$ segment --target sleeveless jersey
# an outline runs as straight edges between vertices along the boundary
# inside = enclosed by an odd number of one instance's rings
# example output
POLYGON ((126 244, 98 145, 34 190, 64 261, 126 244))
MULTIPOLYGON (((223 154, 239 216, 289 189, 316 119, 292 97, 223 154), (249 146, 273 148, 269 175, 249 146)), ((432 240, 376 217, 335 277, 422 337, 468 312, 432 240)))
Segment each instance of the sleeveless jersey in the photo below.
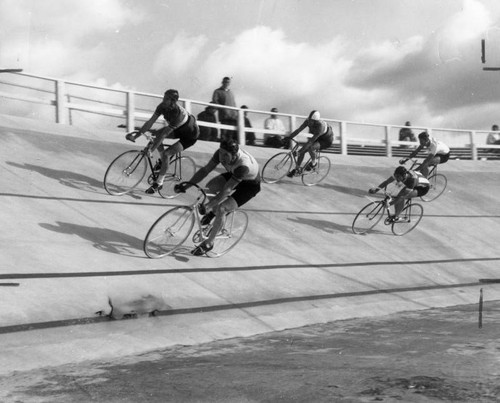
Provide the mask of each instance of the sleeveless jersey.
POLYGON ((219 150, 215 152, 212 158, 212 161, 217 164, 222 164, 226 170, 226 171, 231 173, 233 178, 239 182, 244 181, 251 181, 260 182, 260 178, 259 167, 257 162, 253 156, 252 156, 244 150, 240 148, 238 152, 238 155, 234 163, 230 164, 224 164, 221 162, 219 150))

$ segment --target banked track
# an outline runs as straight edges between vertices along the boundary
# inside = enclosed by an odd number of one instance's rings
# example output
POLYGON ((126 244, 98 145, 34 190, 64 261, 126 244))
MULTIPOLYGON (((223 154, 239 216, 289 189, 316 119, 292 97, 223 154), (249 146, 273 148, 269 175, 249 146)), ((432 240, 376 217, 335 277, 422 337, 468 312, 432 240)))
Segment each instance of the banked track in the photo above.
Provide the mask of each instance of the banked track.
MULTIPOLYGON (((481 284, 478 280, 500 278, 498 183, 499 162, 491 161, 451 161, 441 168, 450 181, 446 194, 436 201, 424 204, 425 216, 417 229, 404 237, 394 237, 383 224, 366 237, 352 234, 350 227, 355 214, 368 200, 366 190, 391 173, 397 159, 330 155, 333 164, 331 174, 323 184, 309 189, 292 179, 273 185, 264 184, 262 192, 244 208, 250 215, 250 227, 242 243, 231 253, 219 259, 193 257, 184 251, 157 261, 145 258, 141 243, 150 225, 166 209, 178 202, 145 195, 141 190, 123 197, 111 197, 102 189, 102 177, 109 162, 122 151, 143 146, 125 142, 122 132, 93 131, 0 115, 0 147, 2 170, 2 237, 0 281, 0 336, 3 348, 2 373, 88 359, 141 353, 175 344, 190 344, 354 317, 381 315, 401 311, 476 302, 483 287, 485 299, 497 299, 499 288, 494 284, 481 284), (105 316, 110 310, 109 300, 119 309, 158 310, 157 317, 112 321, 105 316)), ((206 162, 217 145, 200 141, 188 153, 201 163, 206 162)), ((262 163, 277 150, 264 148, 248 148, 262 163)))

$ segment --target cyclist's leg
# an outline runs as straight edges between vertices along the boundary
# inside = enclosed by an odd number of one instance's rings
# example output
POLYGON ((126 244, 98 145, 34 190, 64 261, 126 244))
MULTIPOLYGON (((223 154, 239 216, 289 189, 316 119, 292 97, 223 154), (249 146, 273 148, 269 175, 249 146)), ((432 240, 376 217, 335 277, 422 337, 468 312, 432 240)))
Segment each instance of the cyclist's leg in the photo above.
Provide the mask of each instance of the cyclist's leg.
POLYGON ((394 216, 398 218, 400 214, 404 207, 407 200, 418 196, 418 190, 416 189, 411 190, 407 189, 406 191, 401 194, 401 193, 395 198, 393 203, 394 205, 395 211, 394 216))
POLYGON ((158 185, 162 185, 164 181, 169 165, 170 157, 177 154, 177 153, 181 153, 184 149, 180 141, 177 142, 168 147, 163 151, 162 156, 162 163, 160 171, 157 180, 158 185))
POLYGON ((317 157, 318 153, 321 148, 321 146, 319 142, 317 141, 313 143, 309 150, 309 152, 311 159, 311 167, 314 167, 316 164, 317 157))

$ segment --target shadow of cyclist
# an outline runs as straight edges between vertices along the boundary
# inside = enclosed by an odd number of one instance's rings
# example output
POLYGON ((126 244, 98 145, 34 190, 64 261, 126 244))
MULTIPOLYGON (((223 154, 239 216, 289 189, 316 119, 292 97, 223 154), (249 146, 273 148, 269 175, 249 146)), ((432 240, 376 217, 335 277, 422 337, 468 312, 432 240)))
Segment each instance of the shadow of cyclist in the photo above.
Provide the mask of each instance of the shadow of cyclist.
POLYGON ((91 242, 95 248, 106 252, 129 256, 137 256, 137 250, 142 251, 143 240, 124 233, 104 228, 90 227, 71 223, 56 221, 56 225, 47 223, 39 223, 42 228, 59 233, 75 235, 91 242))

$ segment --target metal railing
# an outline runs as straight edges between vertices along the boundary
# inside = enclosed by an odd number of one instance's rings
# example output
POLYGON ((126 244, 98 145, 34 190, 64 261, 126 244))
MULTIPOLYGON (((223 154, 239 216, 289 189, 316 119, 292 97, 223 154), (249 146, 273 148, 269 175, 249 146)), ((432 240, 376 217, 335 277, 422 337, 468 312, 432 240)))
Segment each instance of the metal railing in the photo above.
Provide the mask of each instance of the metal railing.
MULTIPOLYGON (((156 106, 162 100, 162 95, 68 81, 25 73, 0 74, 0 113, 51 120, 61 124, 69 124, 99 128, 115 128, 119 125, 124 125, 129 132, 149 119, 156 106)), ((409 147, 415 147, 417 143, 399 141, 399 130, 406 126, 355 122, 324 118, 332 125, 335 135, 334 143, 329 151, 344 154, 398 156, 409 147)), ((485 144, 489 132, 480 130, 464 130, 422 127, 410 127, 416 135, 421 131, 426 130, 450 146, 456 158, 470 159, 474 160, 500 156, 500 145, 485 144)), ((263 144, 263 139, 269 135, 284 135, 285 133, 264 129, 264 120, 270 115, 270 111, 224 107, 238 112, 237 125, 228 125, 199 121, 200 126, 213 127, 219 130, 233 130, 237 132, 240 144, 246 144, 247 133, 251 132, 255 133, 258 145, 263 144), (245 112, 252 122, 252 127, 244 127, 245 112)), ((303 122, 306 116, 283 113, 276 113, 284 122, 288 134, 303 122)), ((182 98, 180 103, 195 116, 212 103, 182 98)), ((297 136, 299 141, 304 141, 308 133, 297 136)))

